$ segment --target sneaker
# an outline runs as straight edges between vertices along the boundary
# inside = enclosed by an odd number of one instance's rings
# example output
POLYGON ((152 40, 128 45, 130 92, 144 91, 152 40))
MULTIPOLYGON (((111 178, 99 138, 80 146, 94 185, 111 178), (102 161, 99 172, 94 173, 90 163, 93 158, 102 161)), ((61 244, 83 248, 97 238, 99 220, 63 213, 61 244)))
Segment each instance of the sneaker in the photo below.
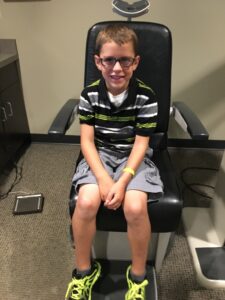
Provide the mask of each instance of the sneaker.
POLYGON ((82 278, 73 277, 71 281, 68 286, 65 298, 65 300, 91 300, 92 298, 92 290, 93 286, 99 277, 101 272, 101 266, 98 262, 94 262, 93 269, 92 273, 82 278))
POLYGON ((145 288, 148 284, 148 280, 146 279, 140 283, 137 283, 131 280, 130 276, 130 272, 131 266, 129 266, 126 274, 128 286, 128 290, 125 296, 125 300, 145 300, 145 288))

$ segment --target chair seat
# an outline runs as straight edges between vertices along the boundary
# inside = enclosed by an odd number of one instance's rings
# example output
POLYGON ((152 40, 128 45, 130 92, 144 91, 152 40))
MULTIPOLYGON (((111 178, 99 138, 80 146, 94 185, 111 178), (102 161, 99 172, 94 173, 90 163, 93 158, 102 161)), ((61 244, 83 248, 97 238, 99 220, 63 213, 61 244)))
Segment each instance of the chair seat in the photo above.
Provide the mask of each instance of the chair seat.
MULTIPOLYGON (((167 150, 154 151, 153 160, 159 170, 162 180, 164 184, 164 195, 157 201, 149 202, 148 206, 148 210, 151 222, 152 232, 171 232, 175 231, 179 223, 182 209, 182 202, 177 183, 175 174, 172 167, 170 158, 167 150)), ((122 208, 117 209, 116 211, 107 209, 102 203, 99 209, 96 222, 98 230, 104 231, 127 232, 127 225, 122 208)), ((74 199, 75 195, 75 192, 72 187, 69 204, 71 217, 74 211, 76 203, 74 199)))

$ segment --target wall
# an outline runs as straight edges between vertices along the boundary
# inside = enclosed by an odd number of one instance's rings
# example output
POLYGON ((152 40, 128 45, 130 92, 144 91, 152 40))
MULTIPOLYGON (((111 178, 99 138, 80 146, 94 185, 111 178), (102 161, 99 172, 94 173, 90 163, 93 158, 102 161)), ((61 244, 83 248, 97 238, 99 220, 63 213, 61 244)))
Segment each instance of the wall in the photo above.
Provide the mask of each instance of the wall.
MULTIPOLYGON (((83 73, 85 44, 85 38, 88 28, 97 21, 125 19, 112 12, 111 1, 101 0, 84 1, 64 0, 37 1, 31 2, 7 2, 0 0, 0 38, 15 38, 17 42, 21 67, 24 94, 30 127, 32 133, 46 133, 51 122, 59 109, 68 98, 79 97, 83 84, 83 73)), ((225 74, 225 1, 221 0, 191 0, 187 1, 177 0, 152 0, 150 12, 146 15, 138 18, 137 20, 157 22, 165 24, 172 30, 173 38, 172 100, 184 101, 197 113, 210 133, 211 139, 225 139, 225 86, 224 82, 225 74)), ((69 132, 79 134, 79 127, 77 121, 69 132)), ((171 128, 171 136, 175 135, 175 130, 171 128)))

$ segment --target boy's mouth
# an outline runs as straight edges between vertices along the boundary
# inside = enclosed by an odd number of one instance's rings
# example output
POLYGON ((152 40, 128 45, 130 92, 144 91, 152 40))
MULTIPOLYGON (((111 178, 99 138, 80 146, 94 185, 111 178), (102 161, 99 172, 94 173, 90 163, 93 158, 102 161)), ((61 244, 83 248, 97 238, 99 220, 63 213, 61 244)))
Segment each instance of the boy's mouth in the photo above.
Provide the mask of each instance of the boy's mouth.
POLYGON ((109 76, 112 78, 110 79, 117 80, 124 79, 124 76, 114 75, 109 76))

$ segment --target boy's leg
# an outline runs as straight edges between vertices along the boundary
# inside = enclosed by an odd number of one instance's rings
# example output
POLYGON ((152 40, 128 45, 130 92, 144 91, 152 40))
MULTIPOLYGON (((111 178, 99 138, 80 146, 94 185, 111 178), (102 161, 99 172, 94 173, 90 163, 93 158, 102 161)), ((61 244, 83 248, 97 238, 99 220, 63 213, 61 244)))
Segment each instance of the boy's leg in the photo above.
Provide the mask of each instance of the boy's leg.
POLYGON ((151 234, 151 227, 148 214, 147 205, 147 193, 135 190, 128 190, 126 194, 124 202, 124 213, 126 218, 128 229, 128 239, 130 244, 131 250, 132 264, 131 269, 132 273, 138 275, 142 275, 145 271, 148 251, 148 247, 151 234))
POLYGON ((74 214, 72 218, 72 222, 73 232, 75 244, 75 260, 76 270, 75 268, 72 275, 72 279, 68 286, 65 298, 67 300, 79 299, 80 300, 91 300, 92 288, 95 283, 99 277, 101 272, 101 268, 100 264, 96 260, 91 266, 91 248, 96 229, 96 215, 101 201, 100 196, 98 190, 98 186, 94 184, 87 184, 80 187, 79 193, 74 214))
POLYGON ((80 187, 78 197, 74 214, 72 218, 72 223, 73 233, 75 245, 75 264, 77 269, 82 271, 90 268, 91 262, 91 249, 96 230, 96 215, 101 201, 98 186, 94 184, 86 184, 80 187))
POLYGON ((151 233, 151 227, 148 214, 147 205, 147 194, 143 192, 135 190, 126 191, 126 195, 124 201, 124 213, 126 218, 128 230, 128 239, 130 244, 132 264, 127 270, 127 274, 128 290, 125 297, 126 300, 130 300, 141 299, 145 300, 145 288, 148 284, 148 280, 146 278, 146 264, 148 251, 148 247, 151 233))

